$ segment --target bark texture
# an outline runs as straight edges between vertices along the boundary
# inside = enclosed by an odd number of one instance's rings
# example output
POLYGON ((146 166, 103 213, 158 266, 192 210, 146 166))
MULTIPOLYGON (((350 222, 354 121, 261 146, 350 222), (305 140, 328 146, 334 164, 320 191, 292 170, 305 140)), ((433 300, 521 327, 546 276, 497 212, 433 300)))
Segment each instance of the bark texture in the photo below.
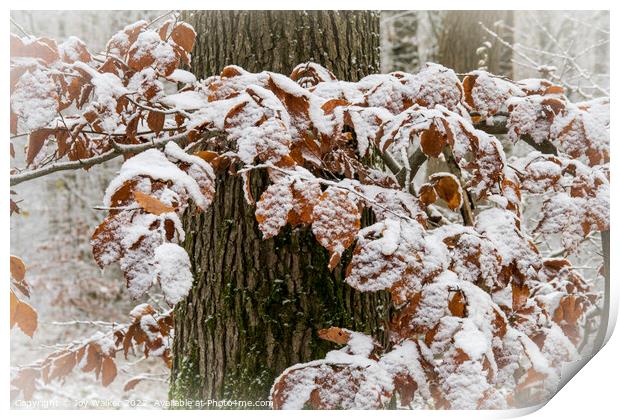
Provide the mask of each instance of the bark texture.
MULTIPOLYGON (((351 253, 343 257, 343 263, 332 272, 327 271, 328 253, 316 242, 309 228, 294 229, 286 228, 275 238, 263 240, 254 217, 254 207, 245 204, 240 178, 225 174, 218 176, 215 199, 209 210, 201 213, 191 208, 184 216, 187 249, 193 264, 195 282, 189 296, 175 308, 175 333, 170 397, 174 399, 211 399, 266 400, 275 378, 286 368, 296 363, 323 357, 333 346, 317 337, 318 329, 336 325, 370 333, 385 343, 387 339, 384 326, 388 319, 389 299, 385 294, 360 294, 343 282, 343 272, 351 253)), ((194 53, 194 71, 201 77, 218 72, 227 64, 237 64, 250 71, 273 70, 287 75, 297 63, 313 60, 331 69, 340 78, 355 80, 378 69, 378 15, 372 12, 205 11, 191 13, 185 17, 198 31, 198 40, 194 53)), ((251 178, 252 195, 258 199, 268 184, 265 173, 254 173, 251 178)))
POLYGON ((200 75, 218 74, 225 65, 236 64, 251 72, 274 71, 288 75, 297 64, 307 61, 319 63, 329 69, 339 78, 356 81, 365 76, 379 71, 379 13, 370 11, 202 11, 186 13, 183 19, 196 27, 198 38, 194 50, 192 68, 200 75))
POLYGON ((511 54, 507 53, 503 47, 495 42, 484 30, 480 24, 494 31, 499 32, 503 37, 507 30, 499 30, 495 23, 501 21, 511 23, 511 11, 474 11, 446 11, 442 20, 442 29, 438 38, 438 50, 437 59, 439 63, 460 73, 465 73, 483 67, 491 73, 512 73, 511 54), (490 49, 484 47, 485 41, 492 41, 490 49), (484 49, 478 51, 480 46, 484 49))

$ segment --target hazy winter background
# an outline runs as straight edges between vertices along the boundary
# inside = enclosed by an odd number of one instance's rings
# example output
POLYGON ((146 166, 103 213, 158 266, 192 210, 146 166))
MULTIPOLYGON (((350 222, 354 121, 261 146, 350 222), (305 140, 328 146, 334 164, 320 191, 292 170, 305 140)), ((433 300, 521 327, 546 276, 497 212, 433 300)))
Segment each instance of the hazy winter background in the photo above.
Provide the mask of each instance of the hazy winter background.
MULTIPOLYGON (((11 217, 11 254, 22 257, 28 267, 27 278, 33 289, 31 302, 39 314, 39 328, 32 340, 16 329, 11 333, 11 367, 29 363, 51 352, 56 346, 93 333, 93 326, 82 321, 125 322, 133 305, 124 291, 124 283, 119 271, 113 269, 99 270, 92 257, 88 237, 106 214, 93 208, 100 204, 107 183, 122 162, 116 160, 87 172, 63 172, 22 184, 14 188, 21 200, 22 213, 11 217)), ((477 68, 487 68, 491 56, 500 50, 510 52, 499 57, 499 68, 514 79, 557 76, 576 89, 570 95, 572 100, 583 100, 585 95, 602 96, 601 91, 609 90, 609 13, 605 11, 519 11, 507 13, 488 24, 485 39, 478 45, 472 45, 458 53, 474 59, 477 68)), ((446 30, 445 23, 448 18, 472 18, 441 11, 383 11, 381 15, 381 64, 383 72, 400 71, 416 72, 424 62, 433 61, 443 64, 441 44, 446 30)), ((105 389, 91 375, 75 371, 65 386, 51 385, 34 395, 36 399, 64 401, 79 400, 145 400, 150 407, 152 401, 166 399, 168 372, 161 360, 142 360, 135 358, 126 363, 120 363, 119 378, 105 389), (136 376, 148 378, 131 391, 123 392, 123 383, 136 376)), ((11 11, 11 18, 31 34, 51 36, 60 42, 71 35, 79 36, 93 50, 103 50, 110 36, 125 25, 141 19, 149 20, 163 14, 157 11, 11 11)), ((587 279, 594 277, 596 253, 586 252, 571 259, 587 279)), ((525 213, 535 215, 539 203, 532 202, 525 213)), ((598 238, 593 238, 593 250, 598 248, 598 238)), ((519 154, 524 151, 516 148, 510 153, 519 154)), ((548 243, 547 248, 553 250, 556 244, 548 243)), ((18 153, 24 149, 16 143, 18 153)), ((150 297, 156 303, 158 295, 150 297)))

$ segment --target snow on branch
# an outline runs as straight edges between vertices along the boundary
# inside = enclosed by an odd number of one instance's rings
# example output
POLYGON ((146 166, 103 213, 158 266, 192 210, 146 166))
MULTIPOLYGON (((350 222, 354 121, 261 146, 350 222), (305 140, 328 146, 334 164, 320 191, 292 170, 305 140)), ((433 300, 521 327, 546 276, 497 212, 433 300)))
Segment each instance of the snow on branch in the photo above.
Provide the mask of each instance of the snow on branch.
POLYGON ((11 383, 11 399, 15 398, 21 394, 25 400, 31 400, 35 390, 44 388, 53 382, 64 381, 76 368, 84 372, 93 372, 104 387, 113 382, 117 375, 117 353, 122 352, 126 360, 130 352, 141 347, 145 357, 161 357, 168 366, 171 362, 170 357, 171 345, 170 341, 172 330, 172 316, 171 312, 159 314, 148 304, 143 304, 135 307, 130 313, 131 323, 115 325, 104 331, 100 331, 85 339, 75 341, 55 351, 44 358, 25 366, 20 366, 12 376, 11 383))

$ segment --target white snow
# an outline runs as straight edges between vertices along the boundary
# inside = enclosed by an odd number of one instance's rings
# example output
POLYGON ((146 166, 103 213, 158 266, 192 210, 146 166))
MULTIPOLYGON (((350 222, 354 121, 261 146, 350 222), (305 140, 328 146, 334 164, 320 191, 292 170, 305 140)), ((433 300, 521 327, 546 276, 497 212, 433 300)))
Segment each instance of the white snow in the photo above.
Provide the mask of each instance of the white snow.
POLYGON ((188 254, 183 248, 176 244, 172 243, 164 243, 155 249, 154 256, 157 269, 156 274, 160 285, 166 300, 170 305, 174 305, 186 296, 191 288, 193 281, 193 276, 191 270, 191 265, 188 254))
POLYGON ((18 116, 21 129, 25 132, 29 132, 45 126, 57 117, 58 107, 56 88, 52 80, 41 70, 36 69, 33 71, 28 71, 22 75, 17 84, 14 92, 11 96, 11 108, 18 116))
MULTIPOLYGON (((148 176, 152 178, 166 181, 170 181, 182 188, 187 192, 199 207, 206 208, 209 204, 209 202, 202 192, 196 180, 181 170, 169 160, 166 157, 161 151, 154 149, 150 149, 127 160, 121 168, 119 175, 112 180, 108 186, 104 198, 104 203, 107 207, 111 205, 111 197, 125 182, 136 177, 148 176)), ((173 151, 175 146, 170 146, 173 151)))

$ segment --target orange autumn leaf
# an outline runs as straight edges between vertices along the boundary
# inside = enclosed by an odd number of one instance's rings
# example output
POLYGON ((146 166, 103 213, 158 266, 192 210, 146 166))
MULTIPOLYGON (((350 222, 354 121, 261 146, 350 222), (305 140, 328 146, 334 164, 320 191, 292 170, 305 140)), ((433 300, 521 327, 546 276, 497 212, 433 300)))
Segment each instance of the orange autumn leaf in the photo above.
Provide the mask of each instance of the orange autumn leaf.
POLYGON ((184 23, 180 23, 172 29, 171 37, 173 41, 187 52, 191 52, 193 48, 196 36, 196 32, 194 31, 192 27, 184 23))
POLYGON ((321 196, 319 202, 314 206, 312 230, 318 242, 330 252, 330 258, 328 267, 331 271, 340 261, 340 258, 343 252, 352 244, 361 225, 361 214, 357 204, 347 191, 333 187, 329 187, 321 196))
POLYGON ((437 158, 441 153, 445 145, 448 144, 448 138, 446 134, 441 132, 437 127, 435 123, 430 125, 429 129, 423 131, 420 136, 420 145, 421 151, 425 154, 430 157, 437 158))
POLYGON ((156 198, 150 195, 137 191, 133 193, 136 201, 143 209, 149 213, 156 215, 160 215, 164 213, 174 212, 174 208, 166 205, 156 198))
POLYGON ((326 329, 322 329, 318 331, 318 336, 322 339, 333 342, 337 344, 343 345, 348 343, 348 342, 351 337, 350 333, 344 329, 337 327, 330 327, 326 329))
POLYGON ((12 329, 16 325, 28 336, 32 337, 38 325, 38 316, 36 311, 28 304, 22 301, 16 296, 12 290, 10 292, 10 324, 12 329))
POLYGON ((26 267, 22 259, 18 257, 14 256, 10 256, 10 268, 11 276, 16 280, 20 281, 24 280, 26 271, 26 267))
POLYGON ((114 361, 111 357, 107 356, 103 357, 102 364, 102 386, 106 387, 116 378, 117 374, 117 369, 116 365, 114 361))
POLYGON ((520 285, 513 283, 512 286, 512 302, 513 310, 517 311, 525 305, 529 297, 530 292, 528 286, 524 284, 520 285))
POLYGON ((164 126, 165 120, 165 114, 161 112, 154 111, 150 111, 147 118, 147 124, 149 128, 153 131, 157 133, 161 132, 164 126))
POLYGON ((194 153, 195 156, 197 156, 210 163, 211 162, 216 158, 219 156, 216 152, 205 150, 203 151, 199 151, 194 153))
POLYGON ((448 308, 453 316, 461 317, 462 318, 466 316, 466 301, 465 296, 461 290, 457 290, 454 295, 449 301, 448 308))
POLYGON ((420 201, 424 204, 427 205, 435 203, 439 198, 443 199, 451 210, 457 210, 463 205, 463 193, 459 181, 454 175, 447 173, 436 173, 430 177, 429 182, 420 186, 419 197, 420 201))
POLYGON ((463 200, 461 187, 457 179, 453 176, 433 176, 431 180, 439 197, 443 199, 451 210, 456 210, 461 207, 463 200))
POLYGON ((131 379, 125 383, 122 390, 126 392, 132 390, 144 379, 142 378, 139 377, 131 379))

